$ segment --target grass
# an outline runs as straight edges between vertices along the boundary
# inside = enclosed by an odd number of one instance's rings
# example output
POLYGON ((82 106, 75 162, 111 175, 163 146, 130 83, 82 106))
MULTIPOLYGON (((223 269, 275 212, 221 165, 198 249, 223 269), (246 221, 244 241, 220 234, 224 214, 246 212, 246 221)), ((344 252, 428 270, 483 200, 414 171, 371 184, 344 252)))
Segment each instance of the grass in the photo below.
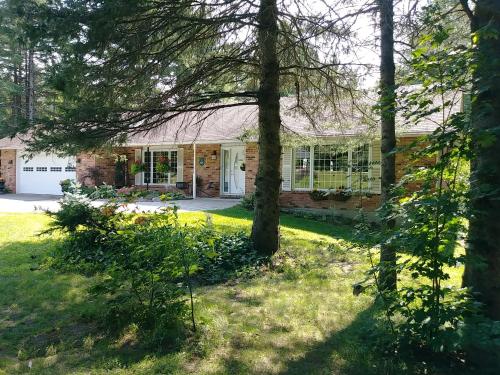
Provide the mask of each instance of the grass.
MULTIPOLYGON (((47 225, 49 219, 42 214, 0 214, 0 279, 2 290, 0 294, 0 374, 197 374, 364 374, 399 373, 391 358, 380 358, 375 356, 368 338, 374 333, 374 309, 372 296, 365 294, 355 297, 352 293, 352 284, 362 280, 368 266, 365 255, 356 250, 352 228, 332 225, 286 215, 281 217, 282 250, 275 257, 276 267, 251 280, 238 280, 220 285, 196 289, 196 309, 200 332, 197 336, 180 344, 175 350, 159 352, 144 349, 138 341, 133 326, 116 337, 106 336, 96 323, 104 307, 101 301, 90 299, 86 291, 93 279, 74 274, 59 274, 47 269, 36 270, 38 262, 57 245, 58 237, 36 237, 37 233, 47 225)), ((220 230, 250 230, 252 214, 239 208, 211 212, 212 220, 220 230)), ((182 213, 181 221, 191 223, 205 219, 205 213, 182 213)))

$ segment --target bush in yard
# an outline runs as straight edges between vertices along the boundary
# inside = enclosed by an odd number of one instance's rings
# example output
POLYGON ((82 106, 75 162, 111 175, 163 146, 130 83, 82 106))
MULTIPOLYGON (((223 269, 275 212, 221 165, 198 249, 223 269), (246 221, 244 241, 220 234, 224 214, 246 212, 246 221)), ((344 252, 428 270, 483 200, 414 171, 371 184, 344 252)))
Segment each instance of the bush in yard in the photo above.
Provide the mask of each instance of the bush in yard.
POLYGON ((248 236, 242 233, 222 234, 215 231, 209 223, 198 227, 186 227, 179 224, 175 207, 166 207, 162 211, 151 214, 125 213, 117 204, 108 204, 98 208, 92 206, 86 197, 68 194, 63 200, 60 211, 48 213, 54 220, 49 231, 59 230, 69 234, 62 244, 53 261, 54 266, 64 270, 70 270, 88 274, 99 274, 96 284, 91 288, 91 294, 105 298, 108 308, 105 318, 106 326, 115 332, 131 324, 137 325, 143 338, 155 345, 171 344, 170 339, 181 337, 189 315, 194 331, 196 327, 195 322, 193 291, 194 284, 222 282, 230 278, 250 275, 261 262, 251 245, 248 236))
POLYGON ((230 234, 218 233, 206 228, 205 231, 200 231, 199 238, 196 243, 195 250, 201 270, 197 275, 197 279, 205 283, 216 283, 225 281, 231 278, 249 276, 253 275, 256 271, 258 266, 264 263, 265 259, 255 251, 247 235, 243 232, 230 234), (210 241, 203 240, 203 238, 210 238, 210 241))
POLYGON ((76 184, 74 180, 69 179, 65 179, 65 180, 60 181, 59 185, 60 183, 62 193, 75 193, 76 188, 76 184))
POLYGON ((90 199, 109 199, 117 197, 117 192, 114 186, 103 183, 102 185, 98 186, 96 186, 89 192, 87 194, 90 199))
POLYGON ((242 198, 240 203, 241 207, 242 207, 247 210, 252 211, 255 209, 255 193, 252 193, 247 195, 242 198))

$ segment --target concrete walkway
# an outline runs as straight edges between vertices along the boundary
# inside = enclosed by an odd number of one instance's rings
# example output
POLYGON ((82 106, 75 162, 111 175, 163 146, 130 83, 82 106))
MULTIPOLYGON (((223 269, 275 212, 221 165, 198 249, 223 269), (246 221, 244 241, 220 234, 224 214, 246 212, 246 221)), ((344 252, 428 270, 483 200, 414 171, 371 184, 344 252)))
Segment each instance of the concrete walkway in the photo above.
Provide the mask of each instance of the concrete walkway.
MULTIPOLYGON (((30 194, 6 194, 0 196, 0 212, 22 213, 23 212, 36 212, 44 209, 48 209, 54 211, 59 209, 59 200, 61 196, 30 194)), ((186 212, 205 211, 223 209, 235 206, 241 201, 237 199, 204 198, 196 198, 198 199, 172 201, 168 202, 168 206, 174 204, 178 206, 180 212, 186 212)), ((153 211, 165 206, 165 203, 159 202, 138 202, 135 204, 128 204, 129 210, 137 209, 140 211, 153 211)), ((106 201, 101 200, 92 202, 97 206, 103 205, 106 201)))

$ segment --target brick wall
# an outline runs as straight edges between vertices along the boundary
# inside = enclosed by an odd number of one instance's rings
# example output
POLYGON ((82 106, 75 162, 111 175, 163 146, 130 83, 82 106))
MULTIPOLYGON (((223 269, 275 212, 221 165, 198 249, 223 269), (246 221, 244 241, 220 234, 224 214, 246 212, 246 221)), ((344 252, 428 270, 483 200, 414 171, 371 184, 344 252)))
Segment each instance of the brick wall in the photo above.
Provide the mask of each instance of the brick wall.
MULTIPOLYGON (((428 167, 435 164, 436 160, 434 157, 430 157, 417 159, 413 159, 410 152, 406 151, 407 152, 398 152, 396 155, 396 180, 398 181, 413 168, 420 167, 428 167)), ((398 147, 404 147, 409 145, 413 142, 419 138, 417 137, 406 137, 404 138, 398 138, 397 143, 398 147)), ((411 183, 406 183, 405 186, 409 191, 414 191, 421 187, 418 182, 413 182, 411 183)), ((415 148, 418 150, 428 146, 428 143, 424 142, 420 142, 415 148)))
POLYGON ((92 153, 80 153, 76 159, 76 174, 78 182, 79 182, 86 186, 91 186, 100 185, 103 183, 114 185, 116 173, 115 168, 115 155, 126 155, 128 160, 127 163, 127 185, 133 185, 135 182, 135 177, 130 174, 130 168, 135 158, 135 149, 130 147, 123 147, 113 149, 113 154, 103 151, 92 153))
POLYGON ((323 209, 346 210, 353 210, 363 208, 369 211, 373 211, 377 209, 380 203, 380 195, 374 194, 370 196, 354 195, 348 200, 343 202, 331 200, 316 201, 310 198, 309 192, 281 192, 279 200, 280 206, 288 208, 304 208, 323 209))
MULTIPOLYGON (((216 197, 220 196, 220 184, 221 144, 202 144, 200 145, 196 145, 196 173, 202 180, 201 186, 197 186, 197 193, 199 197, 216 197), (199 160, 202 156, 205 160, 205 163, 203 167, 199 164, 199 160), (216 159, 211 158, 215 151, 216 159)), ((179 147, 184 149, 184 163, 183 174, 184 182, 188 182, 192 190, 193 163, 193 145, 183 145, 179 147)))
POLYGON ((246 143, 245 166, 245 194, 252 194, 255 190, 255 179, 257 174, 258 168, 259 159, 258 148, 258 143, 246 143))
POLYGON ((12 149, 4 149, 0 151, 0 178, 5 179, 5 186, 12 192, 16 193, 16 150, 12 149))
MULTIPOLYGON (((196 168, 197 174, 202 180, 202 184, 198 188, 198 197, 220 197, 221 157, 221 144, 205 144, 196 146, 196 168), (205 160, 205 165, 199 166, 199 160, 202 156, 205 160), (215 152, 216 158, 212 158, 215 152)), ((352 210, 362 207, 369 211, 375 210, 380 202, 380 197, 377 193, 368 197, 354 196, 344 202, 339 202, 331 200, 321 201, 313 201, 307 192, 281 192, 280 197, 280 205, 284 207, 322 208, 341 210, 352 210)), ((97 182, 87 177, 93 169, 97 169, 99 173, 98 183, 105 182, 109 184, 114 184, 115 172, 115 163, 112 155, 103 152, 92 154, 80 154, 77 158, 77 177, 79 181, 91 186, 97 182)), ((254 142, 246 144, 245 159, 245 193, 249 194, 255 191, 255 179, 258 169, 259 158, 258 151, 258 144, 254 142)), ((183 178, 189 185, 189 189, 185 193, 192 194, 193 154, 193 145, 181 145, 184 159, 183 178)), ((403 175, 406 167, 410 165, 410 158, 408 154, 402 153, 396 155, 397 180, 403 175)), ((131 147, 115 148, 112 154, 127 154, 128 164, 127 171, 130 172, 130 167, 135 158, 135 148, 131 147)), ((398 139, 398 146, 410 144, 417 138, 406 137, 398 139)), ((429 165, 434 160, 425 160, 412 163, 419 165, 429 165)), ((135 176, 128 174, 128 185, 135 185, 135 176)), ((163 185, 150 185, 151 189, 166 190, 163 185)), ((14 184, 15 182, 15 156, 14 158, 14 184)))

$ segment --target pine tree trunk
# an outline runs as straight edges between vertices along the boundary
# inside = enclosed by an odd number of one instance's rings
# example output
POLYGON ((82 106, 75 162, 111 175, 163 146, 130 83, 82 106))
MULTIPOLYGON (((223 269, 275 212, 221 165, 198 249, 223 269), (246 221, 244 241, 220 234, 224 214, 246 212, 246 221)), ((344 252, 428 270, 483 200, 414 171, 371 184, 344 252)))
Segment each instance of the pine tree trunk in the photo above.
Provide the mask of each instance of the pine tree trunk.
POLYGON ((29 124, 33 124, 35 113, 35 106, 34 83, 35 66, 34 63, 34 54, 33 49, 29 49, 27 53, 27 59, 26 80, 27 84, 26 89, 26 118, 29 124))
POLYGON ((495 29, 500 34, 500 2, 496 0, 477 0, 471 22, 473 31, 479 30, 479 38, 477 46, 477 65, 473 87, 473 92, 476 97, 471 106, 472 124, 472 141, 474 153, 474 159, 471 164, 471 205, 472 215, 469 226, 467 253, 468 260, 464 274, 464 286, 470 286, 485 307, 485 314, 493 320, 500 320, 500 179, 500 133, 498 129, 500 125, 500 43, 498 39, 491 36, 491 29, 495 29), (488 24, 490 37, 481 33, 480 29, 488 24))
POLYGON ((19 62, 19 64, 15 65, 13 71, 13 81, 17 91, 13 94, 12 103, 13 103, 12 108, 12 117, 13 121, 12 121, 14 128, 21 122, 22 116, 22 94, 21 96, 22 88, 22 66, 19 62))
POLYGON ((258 96, 259 108, 259 165, 256 180, 256 202, 252 233, 252 237, 256 250, 262 254, 271 255, 279 249, 279 208, 278 204, 280 184, 280 158, 281 154, 280 133, 279 70, 279 65, 276 48, 278 32, 277 20, 278 14, 276 0, 261 0, 258 18, 259 23, 258 30, 258 37, 260 60, 260 84, 258 96))
MULTIPOLYGON (((393 152, 396 146, 395 127, 395 74, 394 51, 394 39, 393 0, 379 0, 381 43, 380 86, 381 128, 381 151, 382 155, 381 164, 381 199, 382 205, 390 200, 391 189, 395 183, 395 156, 393 152)), ((395 249, 384 244, 381 247, 380 258, 381 270, 379 276, 380 286, 385 290, 396 290, 396 258, 395 249)), ((388 228, 393 228, 395 224, 393 219, 384 219, 384 225, 388 228)))

